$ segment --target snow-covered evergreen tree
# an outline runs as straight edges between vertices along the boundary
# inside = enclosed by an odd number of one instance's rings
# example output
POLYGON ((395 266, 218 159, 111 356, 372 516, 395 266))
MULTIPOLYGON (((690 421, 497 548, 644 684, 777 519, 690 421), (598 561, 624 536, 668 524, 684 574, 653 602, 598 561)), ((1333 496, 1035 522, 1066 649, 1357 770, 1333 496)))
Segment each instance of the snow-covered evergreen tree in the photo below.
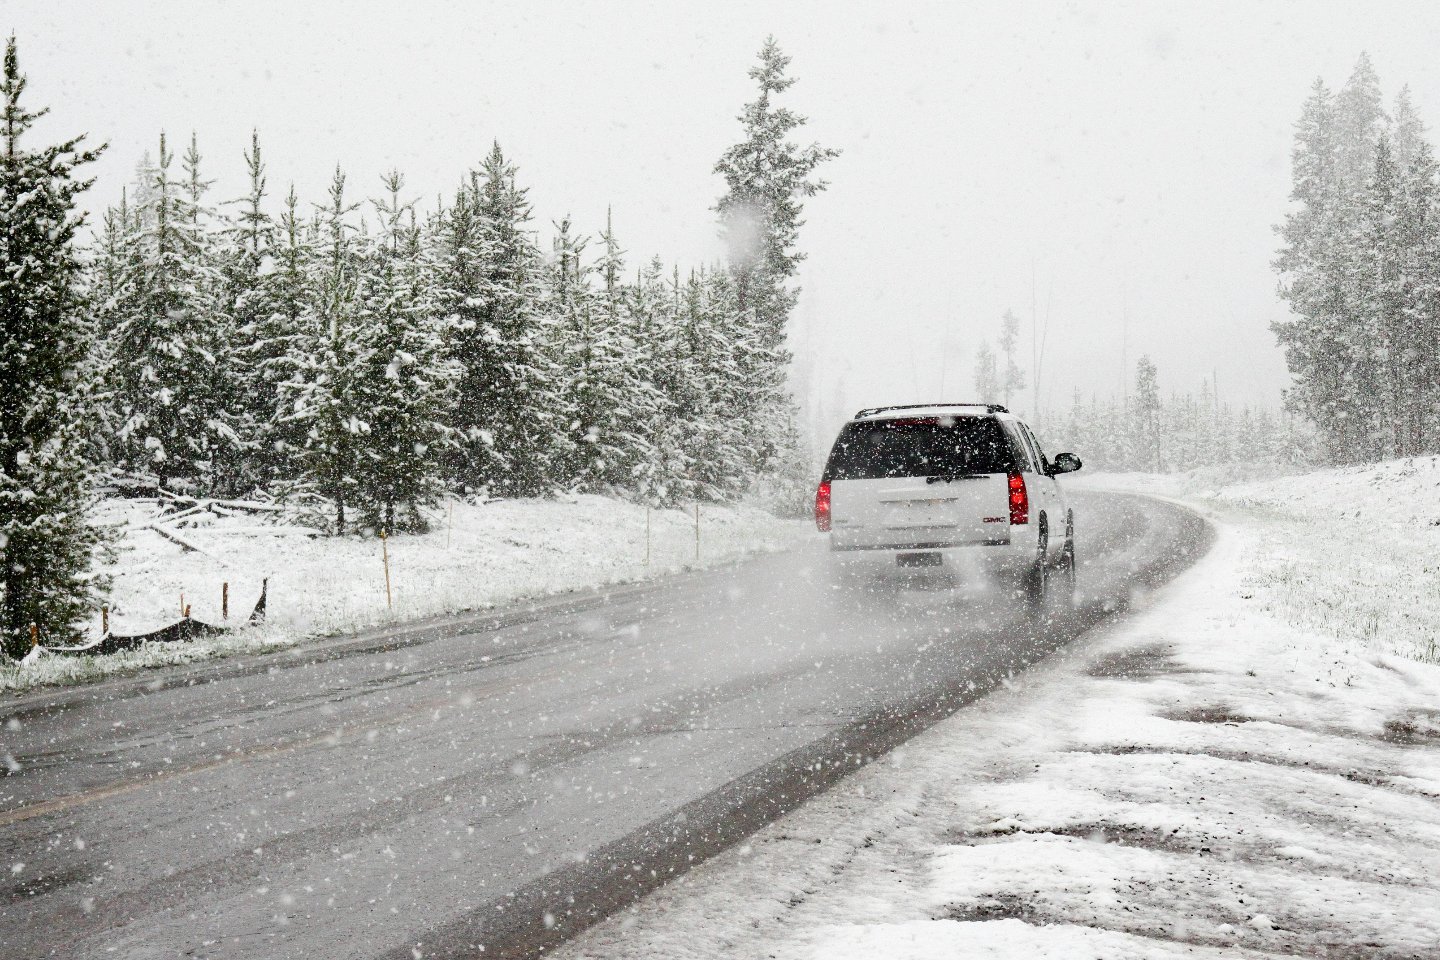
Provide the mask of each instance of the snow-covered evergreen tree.
POLYGON ((679 360, 673 375, 675 416, 682 425, 681 448, 700 487, 695 491, 709 499, 731 499, 743 493, 750 482, 756 455, 753 446, 757 438, 746 418, 757 406, 742 372, 766 365, 763 359, 752 356, 760 350, 753 329, 739 311, 733 280, 726 270, 702 271, 687 283, 677 321, 675 346, 668 351, 679 360))
POLYGON ((1331 459, 1344 462, 1440 450, 1440 437, 1431 426, 1436 394, 1437 293, 1433 201, 1437 178, 1433 155, 1407 89, 1397 97, 1393 121, 1385 116, 1377 77, 1368 57, 1362 55, 1348 82, 1335 97, 1317 80, 1297 126, 1293 156, 1293 205, 1279 230, 1283 244, 1274 264, 1293 315, 1274 327, 1295 380, 1287 403, 1317 426, 1331 459))
POLYGON ((1381 133, 1376 144, 1373 175, 1367 186, 1359 225, 1363 239, 1355 253, 1358 269, 1354 284, 1356 300, 1351 324, 1354 336, 1351 347, 1363 386, 1363 395, 1353 398, 1351 409, 1369 428, 1357 447, 1366 460, 1398 455, 1401 451, 1402 420, 1405 397, 1410 390, 1405 378, 1409 371, 1404 361, 1407 289, 1408 281, 1403 272, 1406 256, 1399 178, 1388 133, 1381 133))
POLYGON ((599 237, 602 251, 594 269, 601 287, 592 300, 592 324, 597 382, 589 418, 596 427, 595 442, 602 448, 591 462, 593 479, 613 489, 644 496, 645 481, 658 457, 654 438, 669 403, 653 379, 654 363, 664 344, 638 341, 622 282, 625 268, 624 254, 614 232, 613 219, 607 211, 606 229, 599 237))
POLYGON ((786 322, 799 292, 785 287, 806 255, 797 248, 804 202, 828 185, 814 174, 822 163, 839 155, 839 151, 811 144, 802 148, 788 138, 807 121, 804 117, 774 101, 797 81, 785 74, 790 61, 771 36, 763 44, 757 65, 748 72, 759 88, 757 98, 746 105, 738 118, 743 125, 744 139, 725 151, 714 170, 725 179, 727 191, 717 205, 740 310, 756 315, 764 332, 766 347, 777 348, 783 344, 786 322))
POLYGON ((999 373, 999 391, 1003 404, 1008 408, 1015 393, 1025 388, 1026 380, 1024 373, 1016 361, 1020 330, 1020 321, 1011 310, 1006 310, 1001 320, 1001 331, 998 339, 999 351, 1004 360, 999 373))
POLYGON ((446 480, 462 494, 484 484, 494 461, 493 432, 478 416, 469 401, 487 389, 485 379, 492 353, 487 331, 488 309, 495 293, 491 264, 494 256, 479 206, 479 174, 472 174, 459 188, 450 207, 440 210, 432 222, 431 231, 436 278, 437 307, 443 320, 445 355, 457 371, 456 398, 448 417, 453 442, 447 452, 446 480))
POLYGON ((329 188, 329 203, 319 211, 322 248, 310 265, 313 314, 303 323, 294 345, 296 352, 294 378, 281 385, 289 425, 298 433, 303 432, 303 446, 296 458, 305 485, 327 500, 332 512, 332 533, 348 533, 355 520, 352 508, 358 497, 356 439, 365 428, 358 400, 358 379, 370 347, 362 340, 356 316, 356 295, 361 256, 351 215, 359 205, 346 202, 346 177, 337 166, 329 188))
POLYGON ((268 180, 257 133, 252 132, 251 146, 244 156, 249 178, 247 194, 235 203, 239 212, 226 227, 219 254, 219 304, 233 348, 229 353, 232 390, 228 402, 241 434, 245 460, 237 474, 243 485, 270 485, 283 475, 285 446, 276 432, 280 414, 279 384, 287 379, 294 326, 290 315, 280 310, 277 301, 277 227, 264 208, 268 180))
POLYGON ((554 370, 545 354, 546 339, 543 314, 537 309, 541 258, 527 229, 532 213, 526 190, 516 186, 516 171, 496 142, 474 181, 475 216, 479 220, 483 250, 478 279, 483 298, 475 305, 474 327, 452 332, 449 349, 461 368, 453 421, 465 444, 466 456, 457 480, 462 486, 513 496, 532 496, 544 493, 553 486, 553 467, 550 460, 558 424, 554 370))
POLYGON ((1402 268, 1407 284, 1405 303, 1406 322, 1400 349, 1408 390, 1404 402, 1401 452, 1412 455, 1440 452, 1440 170, 1430 143, 1420 140, 1401 176, 1400 224, 1405 252, 1402 268))
POLYGON ((138 211, 140 220, 125 297, 105 312, 114 344, 114 360, 109 370, 112 401, 118 426, 115 450, 117 465, 132 472, 153 475, 161 485, 202 493, 231 492, 237 479, 232 471, 244 446, 234 424, 227 327, 214 299, 218 284, 206 210, 200 202, 197 156, 192 151, 190 183, 173 178, 171 170, 174 158, 162 133, 148 207, 138 211))
POLYGON ((262 452, 258 472, 270 489, 280 492, 305 483, 304 455, 309 431, 303 400, 305 373, 314 360, 309 351, 326 342, 316 285, 325 262, 312 226, 300 217, 298 198, 292 185, 285 199, 284 211, 269 235, 273 266, 268 272, 263 254, 256 271, 256 280, 261 286, 257 297, 265 306, 256 312, 255 335, 247 340, 246 366, 255 378, 253 401, 257 417, 268 411, 270 420, 257 424, 256 446, 262 452))
POLYGON ((992 403, 999 402, 1003 390, 1001 377, 997 360, 988 340, 982 340, 977 348, 974 375, 974 385, 977 403, 992 403))
POLYGON ((6 43, 0 94, 3 98, 3 148, 0 152, 0 654, 16 659, 30 648, 32 623, 44 643, 68 640, 78 621, 94 609, 102 585, 89 571, 102 535, 88 523, 91 465, 85 461, 86 411, 82 409, 81 368, 94 333, 88 317, 75 236, 83 221, 76 199, 91 183, 78 177, 78 169, 97 158, 99 151, 81 147, 83 136, 33 149, 24 137, 45 110, 29 111, 22 102, 27 80, 19 71, 17 44, 13 36, 6 43))
POLYGON ((1136 445, 1137 458, 1143 469, 1153 472, 1162 472, 1164 468, 1162 448, 1162 413, 1157 368, 1148 356, 1144 355, 1137 361, 1135 394, 1130 408, 1136 445))
POLYGON ((619 283, 624 261, 610 224, 603 235, 604 253, 594 266, 583 261, 588 240, 572 236, 568 219, 557 225, 553 259, 547 268, 546 305, 562 386, 559 406, 566 428, 559 436, 555 462, 564 481, 577 489, 593 492, 630 491, 654 454, 647 436, 657 405, 657 390, 649 380, 651 372, 635 362, 636 345, 629 335, 624 297, 619 283), (595 290, 592 280, 598 273, 604 288, 595 290))
POLYGON ((443 330, 432 266, 420 236, 412 205, 401 200, 404 179, 395 171, 384 176, 385 196, 373 204, 380 221, 380 232, 359 261, 353 336, 364 345, 354 372, 356 423, 351 435, 356 483, 356 502, 365 526, 384 531, 422 531, 428 527, 424 509, 437 503, 443 492, 443 453, 450 436, 446 420, 452 401, 454 372, 443 356, 443 330))
POLYGON ((757 446, 758 459, 751 467, 758 472, 801 453, 789 393, 785 383, 790 359, 786 346, 786 324, 800 292, 790 284, 806 254, 797 247, 805 200, 826 188, 826 182, 815 175, 820 166, 840 153, 813 143, 803 147, 788 139, 806 122, 804 117, 774 101, 796 82, 785 74, 790 61, 771 36, 760 49, 759 63, 748 72, 759 88, 757 97, 742 109, 743 139, 723 153, 714 170, 725 179, 726 190, 716 207, 728 253, 737 311, 745 327, 742 336, 755 344, 750 359, 769 365, 751 367, 752 401, 749 418, 765 437, 757 446))

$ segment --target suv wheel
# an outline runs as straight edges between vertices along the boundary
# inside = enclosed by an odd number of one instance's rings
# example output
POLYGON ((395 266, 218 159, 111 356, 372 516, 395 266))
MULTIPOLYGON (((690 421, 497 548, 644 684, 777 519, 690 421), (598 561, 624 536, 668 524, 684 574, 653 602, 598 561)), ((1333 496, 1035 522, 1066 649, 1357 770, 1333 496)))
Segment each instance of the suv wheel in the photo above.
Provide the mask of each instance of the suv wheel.
POLYGON ((1076 560, 1073 539, 1069 539, 1063 549, 1060 561, 1053 576, 1049 591, 1055 608, 1060 612, 1071 611, 1074 607, 1077 582, 1076 560))
POLYGON ((1026 600, 1033 610, 1040 611, 1045 605, 1050 591, 1051 569, 1047 562, 1048 536, 1048 526, 1043 515, 1040 520, 1037 555, 1031 567, 1025 574, 1023 580, 1023 588, 1026 600))

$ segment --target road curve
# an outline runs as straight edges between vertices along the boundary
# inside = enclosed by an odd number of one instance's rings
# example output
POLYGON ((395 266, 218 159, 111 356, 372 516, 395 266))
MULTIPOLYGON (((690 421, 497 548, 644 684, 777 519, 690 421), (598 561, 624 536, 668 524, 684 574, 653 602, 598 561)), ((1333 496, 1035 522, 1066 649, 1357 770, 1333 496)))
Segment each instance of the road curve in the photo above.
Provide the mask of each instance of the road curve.
POLYGON ((534 956, 743 837, 1125 607, 1137 589, 1150 589, 1190 565, 1210 544, 1209 526, 1184 508, 1144 498, 1093 493, 1075 496, 1082 602, 1074 614, 1042 626, 986 596, 940 588, 858 593, 831 578, 822 544, 653 584, 231 660, 0 701, 0 751, 19 763, 0 783, 0 957, 376 958, 534 956))

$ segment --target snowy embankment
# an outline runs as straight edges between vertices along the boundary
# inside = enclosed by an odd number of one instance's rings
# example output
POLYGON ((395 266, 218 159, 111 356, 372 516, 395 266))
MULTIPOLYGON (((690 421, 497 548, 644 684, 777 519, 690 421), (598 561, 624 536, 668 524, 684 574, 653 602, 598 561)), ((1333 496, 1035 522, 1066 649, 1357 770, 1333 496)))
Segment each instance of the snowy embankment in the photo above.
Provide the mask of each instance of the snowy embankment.
POLYGON ((1268 956, 1440 957, 1440 667, 1432 663, 1440 603, 1440 459, 1427 459, 1205 489, 1192 478, 1097 477, 1088 486, 1155 492, 1190 503, 1216 523, 1218 544, 1196 568, 1145 600, 1138 609, 843 782, 832 791, 569 945, 563 957, 998 958, 1264 957, 1268 956))
MULTIPOLYGON (((311 537, 258 523, 253 517, 205 517, 206 525, 183 529, 183 538, 200 550, 186 551, 149 527, 156 513, 152 502, 107 500, 102 518, 122 530, 110 602, 110 628, 117 634, 141 634, 178 620, 184 603, 197 620, 222 624, 222 585, 229 583, 229 623, 244 622, 268 577, 268 617, 264 626, 185 643, 150 644, 140 650, 95 658, 40 656, 18 668, 0 669, 0 690, 89 679, 137 667, 177 663, 295 643, 301 639, 589 588, 637 581, 781 548, 814 531, 807 522, 779 519, 756 507, 700 507, 698 561, 695 510, 650 510, 627 502, 595 496, 573 496, 552 500, 504 500, 481 504, 458 502, 440 514, 429 534, 392 536, 383 547, 378 537, 311 537), (389 552, 389 602, 384 556, 389 552)), ((101 625, 97 616, 90 639, 98 639, 101 625)))

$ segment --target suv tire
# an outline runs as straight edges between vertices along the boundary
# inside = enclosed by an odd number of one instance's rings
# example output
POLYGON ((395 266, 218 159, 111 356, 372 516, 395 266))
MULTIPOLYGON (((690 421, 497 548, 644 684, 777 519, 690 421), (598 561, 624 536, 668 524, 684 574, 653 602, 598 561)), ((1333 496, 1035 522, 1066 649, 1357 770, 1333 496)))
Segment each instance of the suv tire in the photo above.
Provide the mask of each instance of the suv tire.
POLYGON ((1026 601, 1034 612, 1042 612, 1050 593, 1051 568, 1047 562, 1048 542, 1048 525, 1043 514, 1039 522, 1039 532, 1037 555, 1031 567, 1023 576, 1023 590, 1026 601))

